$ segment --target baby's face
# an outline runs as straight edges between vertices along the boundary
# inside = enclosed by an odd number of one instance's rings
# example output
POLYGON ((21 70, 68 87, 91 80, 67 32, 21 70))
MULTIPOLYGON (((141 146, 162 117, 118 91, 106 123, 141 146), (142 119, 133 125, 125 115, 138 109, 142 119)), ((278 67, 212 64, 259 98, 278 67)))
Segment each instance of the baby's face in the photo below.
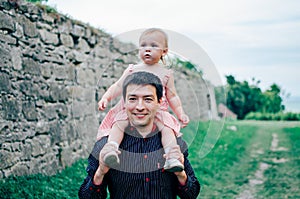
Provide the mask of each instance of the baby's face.
POLYGON ((167 52, 166 44, 165 43, 165 39, 164 35, 158 32, 152 32, 154 33, 149 33, 140 38, 139 51, 140 58, 142 59, 145 64, 152 65, 158 63, 162 56, 164 56, 167 52))

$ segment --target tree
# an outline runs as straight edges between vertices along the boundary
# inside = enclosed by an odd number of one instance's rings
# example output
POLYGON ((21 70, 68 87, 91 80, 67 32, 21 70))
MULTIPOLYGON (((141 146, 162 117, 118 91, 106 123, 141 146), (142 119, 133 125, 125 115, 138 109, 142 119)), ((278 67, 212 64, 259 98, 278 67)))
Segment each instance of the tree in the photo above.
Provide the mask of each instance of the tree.
POLYGON ((235 82, 235 83, 228 87, 229 90, 227 100, 227 104, 230 109, 232 109, 232 111, 236 113, 239 119, 243 119, 247 113, 257 109, 261 106, 261 96, 262 94, 260 89, 254 86, 250 85, 249 85, 247 81, 240 82, 236 81, 232 81, 235 79, 233 77, 229 77, 228 81, 235 82))
POLYGON ((282 99, 280 95, 281 93, 280 87, 278 85, 274 84, 272 84, 270 88, 263 93, 263 97, 264 103, 261 111, 265 113, 276 113, 281 111, 284 110, 284 106, 282 104, 282 99))
POLYGON ((282 98, 280 97, 281 91, 279 86, 273 83, 270 88, 263 93, 259 87, 258 88, 260 81, 256 81, 253 77, 251 86, 247 81, 240 82, 235 80, 234 76, 230 75, 226 76, 227 80, 226 91, 227 94, 226 103, 229 109, 236 113, 239 119, 243 119, 248 113, 252 112, 275 113, 284 110, 284 106, 282 104, 282 98))

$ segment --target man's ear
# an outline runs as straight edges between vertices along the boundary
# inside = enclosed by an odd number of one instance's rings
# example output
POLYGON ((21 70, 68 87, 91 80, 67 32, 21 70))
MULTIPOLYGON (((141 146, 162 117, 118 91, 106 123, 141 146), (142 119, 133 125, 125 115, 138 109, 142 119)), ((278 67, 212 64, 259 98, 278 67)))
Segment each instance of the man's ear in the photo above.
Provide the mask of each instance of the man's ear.
POLYGON ((162 102, 162 98, 158 100, 158 103, 161 104, 162 102))
POLYGON ((164 48, 166 49, 163 49, 163 56, 167 54, 168 52, 168 48, 164 48))

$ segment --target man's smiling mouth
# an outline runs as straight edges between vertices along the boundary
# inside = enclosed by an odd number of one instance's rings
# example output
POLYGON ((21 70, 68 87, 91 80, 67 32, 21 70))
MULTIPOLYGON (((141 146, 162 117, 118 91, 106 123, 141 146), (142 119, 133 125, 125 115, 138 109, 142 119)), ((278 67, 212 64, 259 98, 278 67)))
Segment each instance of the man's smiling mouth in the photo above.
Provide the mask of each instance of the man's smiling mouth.
POLYGON ((144 113, 134 113, 132 114, 138 118, 142 118, 146 116, 148 114, 144 113))

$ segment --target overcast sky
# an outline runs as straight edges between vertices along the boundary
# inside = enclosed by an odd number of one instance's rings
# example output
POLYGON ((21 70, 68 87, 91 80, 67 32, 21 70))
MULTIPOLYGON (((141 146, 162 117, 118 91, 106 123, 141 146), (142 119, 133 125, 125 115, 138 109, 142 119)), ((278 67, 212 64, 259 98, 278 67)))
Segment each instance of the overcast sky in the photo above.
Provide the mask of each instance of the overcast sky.
POLYGON ((299 80, 300 70, 300 0, 191 0, 180 1, 168 0, 153 0, 149 1, 139 0, 107 0, 103 1, 97 0, 48 0, 48 4, 54 7, 60 12, 105 31, 115 36, 133 30, 155 27, 173 31, 183 35, 201 47, 207 54, 214 64, 217 71, 225 84, 225 75, 233 75, 238 80, 251 82, 252 76, 261 82, 260 87, 264 90, 274 83, 278 84, 284 90, 292 96, 300 96, 299 80))

